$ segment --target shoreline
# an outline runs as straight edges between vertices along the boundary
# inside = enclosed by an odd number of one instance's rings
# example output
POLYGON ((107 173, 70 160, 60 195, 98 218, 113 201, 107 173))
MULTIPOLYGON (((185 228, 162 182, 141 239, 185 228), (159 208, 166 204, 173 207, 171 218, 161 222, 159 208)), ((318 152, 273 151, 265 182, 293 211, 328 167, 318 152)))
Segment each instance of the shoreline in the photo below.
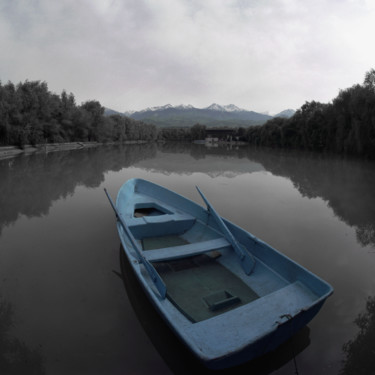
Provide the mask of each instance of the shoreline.
POLYGON ((134 144, 147 143, 146 141, 126 141, 121 143, 113 142, 109 143, 91 142, 79 142, 57 143, 39 144, 35 146, 29 145, 25 145, 23 150, 16 146, 0 146, 0 160, 15 157, 19 155, 28 155, 38 153, 46 153, 61 151, 77 150, 97 147, 105 145, 130 144, 134 144))

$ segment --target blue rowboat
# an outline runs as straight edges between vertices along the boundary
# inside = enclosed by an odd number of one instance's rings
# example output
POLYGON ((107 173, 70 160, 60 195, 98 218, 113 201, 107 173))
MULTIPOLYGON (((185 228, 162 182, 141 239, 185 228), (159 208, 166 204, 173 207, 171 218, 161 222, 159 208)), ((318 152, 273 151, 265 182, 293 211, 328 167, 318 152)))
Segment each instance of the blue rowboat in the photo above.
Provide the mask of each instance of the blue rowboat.
POLYGON ((163 187, 142 179, 131 179, 120 188, 115 205, 106 191, 117 218, 117 228, 123 248, 136 275, 150 300, 173 331, 197 357, 208 367, 214 369, 228 368, 251 360, 275 349, 307 324, 318 312, 328 296, 334 292, 329 284, 248 232, 218 215, 203 193, 199 190, 207 209, 182 196, 163 187))

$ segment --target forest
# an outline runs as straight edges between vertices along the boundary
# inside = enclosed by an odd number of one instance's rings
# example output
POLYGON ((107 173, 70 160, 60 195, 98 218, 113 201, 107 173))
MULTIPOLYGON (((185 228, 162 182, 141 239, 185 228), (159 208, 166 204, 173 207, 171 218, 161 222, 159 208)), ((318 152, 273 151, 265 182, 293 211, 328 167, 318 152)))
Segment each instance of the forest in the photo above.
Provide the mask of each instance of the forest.
POLYGON ((333 99, 331 103, 325 104, 313 101, 307 102, 290 118, 273 118, 261 126, 248 127, 244 132, 243 139, 253 145, 276 148, 297 149, 312 151, 327 152, 349 155, 356 155, 375 159, 375 70, 371 69, 365 75, 363 84, 357 84, 349 88, 340 91, 337 97, 333 99))
MULTIPOLYGON (((77 105, 73 93, 67 94, 65 90, 59 95, 50 92, 46 83, 38 81, 26 81, 17 85, 10 82, 4 85, 0 84, 0 145, 14 145, 22 148, 27 144, 34 145, 48 143, 87 141, 101 142, 150 141, 160 140, 171 141, 189 141, 205 138, 206 126, 198 124, 184 128, 161 128, 120 115, 104 116, 104 109, 98 101, 92 100, 77 105)), ((236 138, 256 146, 326 152, 375 158, 375 70, 372 69, 366 73, 362 84, 357 84, 340 92, 330 103, 307 102, 290 118, 276 117, 259 126, 238 127, 236 138)))
POLYGON ((34 145, 48 143, 75 142, 79 141, 106 142, 122 142, 126 140, 155 140, 157 136, 157 130, 155 126, 151 125, 122 116, 116 115, 108 117, 104 115, 104 109, 98 101, 92 100, 77 105, 73 93, 67 94, 65 90, 59 95, 50 92, 46 83, 38 81, 26 81, 15 85, 10 82, 4 85, 0 84, 0 145, 14 145, 21 148, 27 144, 34 145))

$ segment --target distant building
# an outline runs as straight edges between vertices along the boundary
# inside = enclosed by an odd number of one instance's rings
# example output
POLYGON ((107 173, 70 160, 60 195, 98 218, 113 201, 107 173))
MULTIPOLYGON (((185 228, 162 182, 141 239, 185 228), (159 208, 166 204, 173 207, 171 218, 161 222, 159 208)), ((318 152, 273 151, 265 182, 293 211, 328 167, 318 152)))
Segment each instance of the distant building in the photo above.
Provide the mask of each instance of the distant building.
POLYGON ((225 142, 232 142, 235 138, 236 129, 230 128, 206 128, 206 143, 225 142))

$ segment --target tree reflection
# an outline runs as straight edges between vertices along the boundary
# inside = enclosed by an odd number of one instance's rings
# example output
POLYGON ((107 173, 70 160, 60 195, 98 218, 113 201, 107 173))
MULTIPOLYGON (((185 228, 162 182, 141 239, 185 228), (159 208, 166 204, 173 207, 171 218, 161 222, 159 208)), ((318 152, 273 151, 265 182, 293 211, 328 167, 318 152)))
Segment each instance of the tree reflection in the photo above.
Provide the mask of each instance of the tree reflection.
POLYGON ((163 160, 158 161, 158 170, 162 173, 171 172, 185 174, 203 170, 207 174, 215 176, 227 172, 224 168, 232 168, 229 175, 234 177, 244 173, 250 173, 265 169, 275 175, 288 178, 303 196, 310 198, 320 198, 326 201, 340 220, 355 228, 358 242, 365 246, 370 245, 375 246, 375 195, 372 190, 375 185, 375 162, 318 153, 250 147, 250 146, 231 148, 225 145, 213 148, 209 148, 204 145, 195 144, 167 143, 157 147, 165 154, 189 154, 196 160, 211 157, 206 163, 200 162, 198 166, 196 162, 179 164, 163 163, 163 160), (236 163, 235 159, 246 159, 250 162, 245 166, 241 163, 236 163), (224 162, 230 160, 229 164, 224 162))
POLYGON ((156 144, 133 145, 100 147, 89 149, 56 152, 47 154, 35 154, 28 156, 20 156, 12 159, 0 160, 0 205, 1 209, 0 216, 0 235, 2 227, 14 223, 21 214, 31 217, 44 215, 48 213, 53 201, 72 195, 77 185, 83 185, 87 187, 98 187, 104 180, 104 174, 110 170, 117 171, 129 166, 140 160, 154 157, 156 153, 156 144))
POLYGON ((16 338, 12 338, 9 331, 13 324, 13 311, 11 305, 0 297, 0 373, 6 375, 20 375, 24 374, 37 375, 45 374, 45 371, 41 354, 38 350, 28 348, 27 345, 16 338))
POLYGON ((357 241, 364 246, 375 245, 375 196, 373 189, 375 182, 375 163, 370 161, 326 155, 316 153, 279 151, 249 148, 247 156, 250 160, 257 161, 273 174, 289 178, 302 195, 311 198, 319 197, 328 203, 338 218, 356 229, 357 241))
POLYGON ((369 297, 366 304, 366 312, 359 314, 355 321, 356 324, 359 328, 359 332, 354 340, 350 340, 342 347, 346 357, 343 363, 343 367, 340 373, 342 375, 367 375, 375 373, 375 354, 374 350, 375 336, 375 297, 369 297))
POLYGON ((226 146, 210 148, 197 144, 168 142, 161 144, 110 146, 56 153, 25 156, 0 161, 0 205, 1 209, 0 228, 13 222, 22 214, 29 216, 39 216, 47 213, 53 201, 72 194, 77 184, 89 187, 98 187, 104 180, 104 174, 108 171, 118 171, 146 159, 158 158, 152 169, 165 173, 190 174, 198 171, 214 176, 229 172, 232 177, 245 173, 251 173, 265 169, 276 175, 289 178, 303 196, 310 198, 320 197, 327 202, 337 216, 343 221, 356 229, 357 239, 363 246, 375 244, 375 195, 372 190, 375 183, 374 162, 306 152, 278 150, 250 147, 237 147, 233 149, 226 146), (180 161, 173 162, 176 154, 183 156, 180 161))
POLYGON ((372 244, 373 246, 375 243, 375 229, 373 225, 369 223, 362 226, 363 227, 358 227, 356 230, 357 240, 358 238, 359 242, 365 246, 372 244))

